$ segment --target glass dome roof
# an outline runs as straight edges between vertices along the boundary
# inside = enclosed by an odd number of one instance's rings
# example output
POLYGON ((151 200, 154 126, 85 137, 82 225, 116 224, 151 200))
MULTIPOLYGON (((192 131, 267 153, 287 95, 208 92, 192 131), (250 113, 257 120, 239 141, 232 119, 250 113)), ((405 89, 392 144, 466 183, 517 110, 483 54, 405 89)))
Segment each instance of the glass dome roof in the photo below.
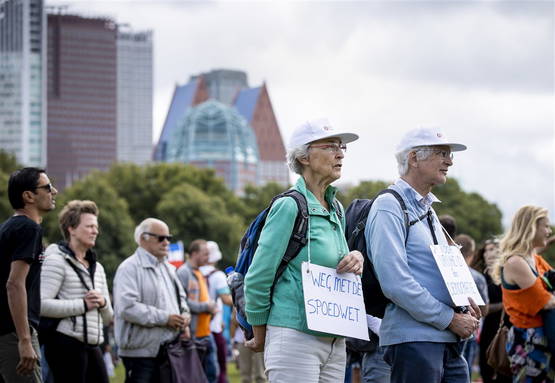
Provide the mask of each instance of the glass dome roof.
POLYGON ((215 100, 209 100, 188 110, 184 117, 178 123, 171 138, 168 142, 167 161, 174 162, 211 161, 228 161, 244 163, 258 163, 259 155, 254 132, 243 117, 232 107, 227 106, 215 100))

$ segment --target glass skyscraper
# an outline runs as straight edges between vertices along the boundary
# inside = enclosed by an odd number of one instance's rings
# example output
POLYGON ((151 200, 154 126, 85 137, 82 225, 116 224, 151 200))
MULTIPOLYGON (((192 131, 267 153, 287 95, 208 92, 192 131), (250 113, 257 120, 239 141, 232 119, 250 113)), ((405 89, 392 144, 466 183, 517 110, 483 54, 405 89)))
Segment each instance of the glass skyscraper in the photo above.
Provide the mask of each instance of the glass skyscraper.
POLYGON ((46 166, 46 43, 45 39, 46 19, 43 0, 0 0, 0 148, 15 155, 20 163, 30 166, 46 166))

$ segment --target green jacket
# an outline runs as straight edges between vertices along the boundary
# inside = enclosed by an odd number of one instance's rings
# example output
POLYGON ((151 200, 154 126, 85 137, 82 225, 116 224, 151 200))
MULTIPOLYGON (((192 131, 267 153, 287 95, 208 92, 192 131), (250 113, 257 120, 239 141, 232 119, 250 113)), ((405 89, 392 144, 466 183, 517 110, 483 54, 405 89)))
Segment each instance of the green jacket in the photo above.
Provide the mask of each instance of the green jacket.
MULTIPOLYGON (((304 305, 301 271, 301 263, 308 260, 308 245, 291 261, 275 285, 273 297, 270 303, 270 290, 277 270, 287 246, 298 210, 295 201, 289 196, 277 200, 270 209, 259 239, 258 247, 245 279, 246 314, 248 322, 252 325, 270 325, 291 328, 310 334, 322 336, 336 336, 308 330, 304 305)), ((345 219, 340 220, 333 203, 336 192, 335 187, 329 186, 324 194, 332 213, 326 210, 317 199, 306 187, 305 180, 301 176, 294 187, 307 198, 309 217, 309 231, 311 263, 328 267, 335 268, 342 257, 348 254, 348 247, 344 235, 345 219)))

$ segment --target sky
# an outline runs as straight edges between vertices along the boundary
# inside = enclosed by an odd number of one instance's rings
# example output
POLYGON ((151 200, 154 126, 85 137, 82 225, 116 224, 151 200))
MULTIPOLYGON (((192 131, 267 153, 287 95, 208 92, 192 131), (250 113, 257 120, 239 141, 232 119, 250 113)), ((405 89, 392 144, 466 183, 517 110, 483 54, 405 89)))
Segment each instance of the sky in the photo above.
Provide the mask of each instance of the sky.
POLYGON ((260 1, 256 2, 204 1, 197 2, 152 0, 148 1, 97 0, 75 1, 46 0, 47 6, 67 5, 66 13, 110 17, 120 24, 128 23, 134 30, 152 30, 154 41, 154 116, 153 139, 157 140, 167 112, 175 85, 187 83, 191 75, 216 69, 235 69, 247 72, 250 87, 266 83, 285 143, 294 127, 309 119, 327 116, 336 128, 358 133, 361 139, 349 145, 338 185, 355 184, 363 180, 395 181, 397 170, 393 152, 402 135, 410 129, 427 126, 440 128, 449 140, 466 144, 468 151, 455 154, 454 165, 448 174, 458 180, 465 191, 478 193, 501 209, 506 226, 517 209, 527 203, 549 208, 551 220, 555 223, 555 104, 554 83, 555 7, 553 1, 368 1, 364 2, 326 1, 260 1))

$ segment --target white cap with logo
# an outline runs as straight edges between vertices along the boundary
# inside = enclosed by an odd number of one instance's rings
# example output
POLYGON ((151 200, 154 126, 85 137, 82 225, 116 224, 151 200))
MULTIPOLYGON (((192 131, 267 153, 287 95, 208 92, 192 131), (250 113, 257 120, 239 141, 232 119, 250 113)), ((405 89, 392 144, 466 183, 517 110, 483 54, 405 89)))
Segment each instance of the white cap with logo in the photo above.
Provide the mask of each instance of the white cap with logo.
POLYGON ((413 148, 431 146, 449 146, 452 152, 463 151, 467 149, 465 145, 458 143, 449 142, 443 133, 438 129, 425 127, 411 130, 404 135, 397 147, 397 153, 413 148))
POLYGON ((308 121, 297 127, 293 132, 289 142, 288 149, 295 149, 309 143, 319 140, 332 137, 337 137, 341 139, 341 142, 345 144, 356 140, 360 137, 357 134, 340 131, 334 129, 327 119, 322 118, 308 121))

